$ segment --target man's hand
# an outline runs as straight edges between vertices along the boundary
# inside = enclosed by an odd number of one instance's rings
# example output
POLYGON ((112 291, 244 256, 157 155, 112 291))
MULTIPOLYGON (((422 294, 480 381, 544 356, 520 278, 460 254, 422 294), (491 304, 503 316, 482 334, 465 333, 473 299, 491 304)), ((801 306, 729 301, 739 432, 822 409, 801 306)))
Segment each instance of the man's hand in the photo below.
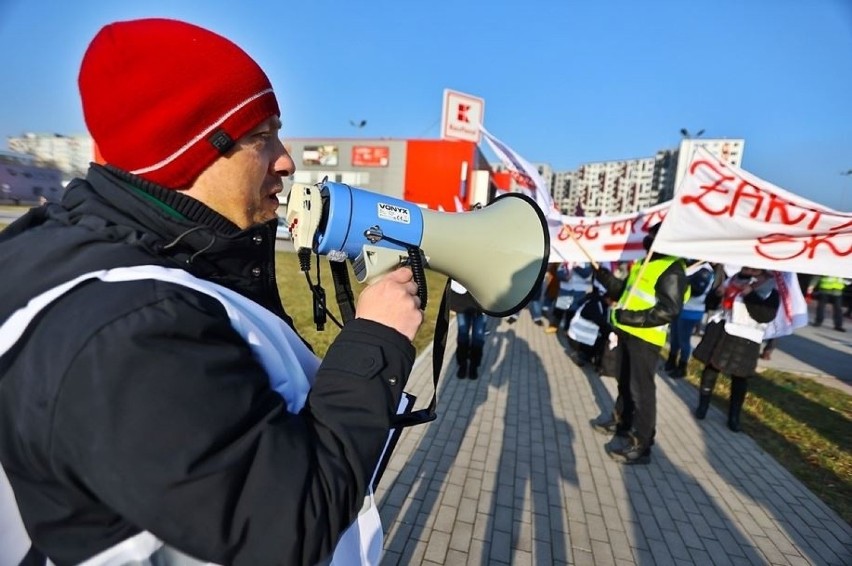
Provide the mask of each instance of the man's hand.
POLYGON ((358 299, 356 309, 356 318, 362 318, 383 324, 396 330, 412 341, 423 320, 424 316, 420 308, 420 300, 417 294, 417 285, 414 281, 412 272, 410 268, 404 267, 392 271, 366 287, 361 293, 358 299))

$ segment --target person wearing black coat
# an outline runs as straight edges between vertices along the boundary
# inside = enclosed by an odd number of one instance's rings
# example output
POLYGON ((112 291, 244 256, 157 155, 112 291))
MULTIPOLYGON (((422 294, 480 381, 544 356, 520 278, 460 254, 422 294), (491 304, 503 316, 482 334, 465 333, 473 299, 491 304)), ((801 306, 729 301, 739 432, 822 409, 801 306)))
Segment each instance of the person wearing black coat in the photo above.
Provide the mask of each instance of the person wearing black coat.
POLYGON ((708 324, 702 339, 694 351, 693 356, 705 365, 701 377, 698 403, 695 413, 697 419, 702 420, 706 417, 719 372, 725 373, 731 377, 731 384, 727 425, 730 430, 737 432, 741 430, 741 412, 747 393, 747 381, 756 368, 766 326, 776 317, 780 301, 773 273, 767 270, 744 267, 726 282, 722 290, 722 313, 708 324))
POLYGON ((578 304, 576 311, 569 322, 568 329, 569 342, 577 349, 577 363, 581 366, 591 362, 595 369, 600 370, 606 342, 612 329, 608 319, 610 299, 607 298, 603 286, 595 282, 592 289, 578 304))
POLYGON ((618 279, 606 268, 596 268, 595 277, 617 303, 610 310, 616 345, 614 351, 618 359, 618 393, 612 417, 607 419, 603 415, 594 421, 592 426, 598 431, 615 435, 605 446, 606 453, 615 460, 628 465, 649 463, 656 430, 656 393, 655 374, 660 350, 666 339, 668 325, 676 318, 688 296, 688 288, 683 259, 651 252, 654 238, 659 228, 659 223, 650 228, 642 244, 651 255, 644 264, 634 264, 626 280, 618 279))
POLYGON ((296 167, 279 137, 280 121, 277 99, 265 74, 241 48, 214 32, 183 22, 157 18, 117 22, 103 27, 87 48, 78 77, 84 117, 104 162, 69 184, 60 202, 34 208, 0 234, 0 444, 0 496, 14 490, 14 505, 0 505, 0 562, 16 564, 143 564, 312 565, 329 560, 352 524, 373 508, 369 489, 416 356, 412 341, 424 318, 410 268, 395 270, 363 289, 354 312, 321 361, 299 336, 279 297, 275 259, 278 195, 296 167))
POLYGON ((456 357, 457 365, 457 377, 461 379, 467 378, 475 380, 479 377, 478 368, 482 359, 487 318, 482 309, 465 287, 453 280, 450 287, 449 309, 456 313, 457 329, 456 357))

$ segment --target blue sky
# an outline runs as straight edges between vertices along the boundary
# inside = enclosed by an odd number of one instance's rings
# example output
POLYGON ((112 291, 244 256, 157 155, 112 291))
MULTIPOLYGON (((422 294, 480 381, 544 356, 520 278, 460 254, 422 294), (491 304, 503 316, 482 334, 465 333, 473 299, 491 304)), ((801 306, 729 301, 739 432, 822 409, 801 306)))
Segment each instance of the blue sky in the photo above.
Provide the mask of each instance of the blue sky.
POLYGON ((398 0, 223 1, 99 0, 77 1, 0 0, 0 43, 4 50, 0 140, 27 131, 73 134, 86 132, 76 88, 78 66, 89 40, 104 24, 117 20, 156 16, 180 18, 213 29, 240 44, 266 68, 282 106, 283 137, 439 138, 443 90, 448 88, 485 98, 485 127, 529 161, 550 163, 556 170, 573 169, 584 162, 652 156, 656 150, 677 146, 681 128, 706 130, 705 137, 745 137, 744 168, 781 187, 839 210, 852 211, 852 177, 839 174, 852 168, 852 0, 527 0, 519 3, 500 0, 433 0, 429 2, 398 0), (358 130, 349 123, 364 119, 368 125, 358 130))

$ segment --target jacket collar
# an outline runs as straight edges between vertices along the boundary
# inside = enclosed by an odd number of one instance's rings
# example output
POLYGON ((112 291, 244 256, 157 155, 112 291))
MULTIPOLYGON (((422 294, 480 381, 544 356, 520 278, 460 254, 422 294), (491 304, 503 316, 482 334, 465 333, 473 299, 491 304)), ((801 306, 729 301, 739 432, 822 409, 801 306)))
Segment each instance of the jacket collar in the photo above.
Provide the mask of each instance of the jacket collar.
POLYGON ((243 230, 206 205, 177 191, 169 190, 117 169, 93 164, 86 178, 73 181, 66 190, 62 203, 66 223, 87 225, 103 233, 104 238, 143 249, 159 258, 161 264, 184 269, 196 276, 225 286, 250 298, 289 320, 282 308, 275 278, 274 260, 276 219, 243 230))

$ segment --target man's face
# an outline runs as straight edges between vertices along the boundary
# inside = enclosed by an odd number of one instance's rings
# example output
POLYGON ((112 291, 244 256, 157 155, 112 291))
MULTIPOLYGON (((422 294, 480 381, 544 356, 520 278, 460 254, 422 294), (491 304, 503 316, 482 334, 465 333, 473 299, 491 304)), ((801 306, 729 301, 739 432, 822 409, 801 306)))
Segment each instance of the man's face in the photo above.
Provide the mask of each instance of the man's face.
POLYGON ((238 141, 231 151, 218 159, 202 173, 185 193, 217 211, 242 229, 277 218, 278 194, 283 190, 282 177, 293 175, 295 165, 278 137, 281 125, 279 119, 273 116, 259 125, 238 141))

